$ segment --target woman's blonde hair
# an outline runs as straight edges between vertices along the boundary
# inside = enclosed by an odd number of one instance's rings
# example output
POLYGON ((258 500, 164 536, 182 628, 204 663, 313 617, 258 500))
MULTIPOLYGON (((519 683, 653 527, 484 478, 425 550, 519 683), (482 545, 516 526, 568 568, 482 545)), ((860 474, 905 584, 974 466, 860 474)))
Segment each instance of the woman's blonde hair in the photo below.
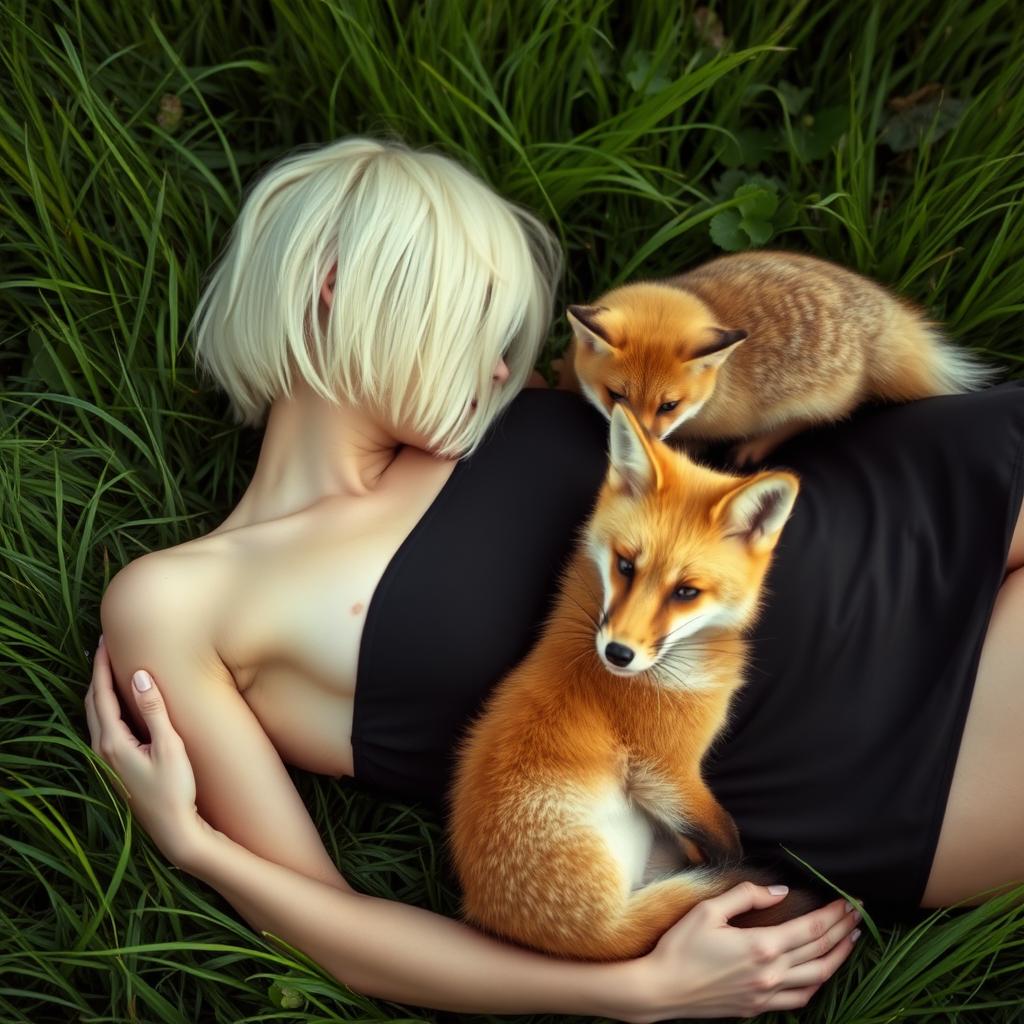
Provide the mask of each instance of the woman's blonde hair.
POLYGON ((201 297, 193 321, 197 361, 227 393, 239 421, 257 426, 276 397, 290 393, 295 372, 326 399, 353 403, 431 439, 431 449, 446 456, 465 455, 476 447, 490 423, 527 381, 551 319, 553 290, 562 268, 561 251, 552 233, 531 213, 498 196, 489 186, 450 158, 395 142, 354 137, 286 157, 261 177, 246 200, 223 253, 201 297), (331 313, 321 322, 319 298, 326 276, 337 265, 331 313), (510 376, 502 387, 494 387, 491 376, 504 353, 510 376), (478 400, 476 415, 467 414, 472 399, 478 400))

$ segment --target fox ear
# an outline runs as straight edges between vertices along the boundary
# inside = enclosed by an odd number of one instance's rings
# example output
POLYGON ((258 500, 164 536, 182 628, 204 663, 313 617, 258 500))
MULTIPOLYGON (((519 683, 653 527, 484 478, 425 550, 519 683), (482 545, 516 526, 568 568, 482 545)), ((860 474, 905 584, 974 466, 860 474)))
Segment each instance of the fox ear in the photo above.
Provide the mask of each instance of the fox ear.
POLYGON ((649 434, 639 423, 631 411, 620 403, 613 407, 610 419, 610 462, 608 481, 615 488, 637 497, 645 493, 661 490, 663 477, 649 434))
POLYGON ((713 337, 712 342, 696 352, 690 358, 694 360, 700 360, 704 368, 721 365, 735 350, 739 343, 745 340, 748 336, 748 331, 740 329, 726 329, 715 327, 708 329, 713 337))
POLYGON ((577 340, 588 347, 591 351, 601 354, 611 353, 615 346, 611 343, 606 329, 597 322, 597 317, 608 310, 604 307, 596 306, 570 305, 567 309, 567 317, 577 340))
POLYGON ((726 536, 742 537, 753 551, 764 553, 773 549, 792 510, 799 490, 799 480, 793 473, 772 471, 758 474, 731 491, 716 505, 713 514, 722 523, 726 536))

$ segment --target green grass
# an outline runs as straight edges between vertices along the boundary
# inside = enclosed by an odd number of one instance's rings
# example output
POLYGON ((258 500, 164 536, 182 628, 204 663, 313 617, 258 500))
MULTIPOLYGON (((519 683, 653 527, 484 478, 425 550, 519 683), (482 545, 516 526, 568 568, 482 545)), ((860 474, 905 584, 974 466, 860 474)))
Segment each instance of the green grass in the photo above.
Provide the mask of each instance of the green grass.
MULTIPOLYGON (((583 301, 631 275, 671 273, 733 245, 767 242, 829 256, 891 284, 928 307, 959 341, 1020 372, 1024 299, 1024 18, 1009 0, 894 0, 884 5, 786 0, 719 5, 709 23, 678 3, 539 2, 479 3, 316 2, 10 3, 0 20, 0 267, 0 933, 0 1020, 7 1022, 441 1019, 353 995, 299 955, 259 939, 214 892, 166 863, 109 790, 88 746, 82 703, 105 583, 128 559, 212 529, 240 494, 256 456, 258 435, 229 426, 224 399, 197 384, 184 329, 207 269, 254 173, 293 146, 356 132, 392 132, 462 159, 506 195, 535 209, 561 236, 569 262, 558 301, 583 301), (890 102, 935 81, 944 88, 900 111, 890 102)), ((1024 911, 1001 899, 973 911, 866 935, 851 961, 799 1019, 844 1024, 902 1020, 1011 1021, 1024 1001, 1024 911)), ((452 913, 455 900, 437 872, 439 825, 422 814, 298 772, 293 774, 344 874, 360 889, 452 913)), ((565 346, 566 327, 556 323, 542 365, 565 346)))

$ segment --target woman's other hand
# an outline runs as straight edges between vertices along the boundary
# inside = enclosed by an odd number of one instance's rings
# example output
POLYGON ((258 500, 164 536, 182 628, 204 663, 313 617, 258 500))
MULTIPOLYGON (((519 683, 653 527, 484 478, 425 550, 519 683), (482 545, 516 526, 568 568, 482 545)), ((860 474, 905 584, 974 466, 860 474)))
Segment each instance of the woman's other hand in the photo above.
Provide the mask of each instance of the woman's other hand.
POLYGON ((848 957, 859 934, 855 929, 860 917, 842 899, 777 926, 744 928, 730 926, 729 919, 750 910, 771 906, 783 898, 785 890, 777 892, 746 882, 698 905, 664 933, 654 950, 638 962, 647 976, 642 989, 649 995, 650 1012, 630 1019, 642 1023, 679 1017, 750 1017, 769 1010, 791 1010, 805 1006, 816 991, 848 957))
POLYGON ((102 637, 94 659, 92 679, 85 697, 85 707, 92 749, 104 759, 117 774, 122 796, 127 800, 135 817, 169 860, 179 866, 185 864, 200 836, 210 828, 199 815, 196 804, 196 782, 183 740, 173 727, 157 685, 147 672, 140 670, 133 678, 132 693, 149 732, 151 743, 141 743, 121 716, 108 656, 102 637))

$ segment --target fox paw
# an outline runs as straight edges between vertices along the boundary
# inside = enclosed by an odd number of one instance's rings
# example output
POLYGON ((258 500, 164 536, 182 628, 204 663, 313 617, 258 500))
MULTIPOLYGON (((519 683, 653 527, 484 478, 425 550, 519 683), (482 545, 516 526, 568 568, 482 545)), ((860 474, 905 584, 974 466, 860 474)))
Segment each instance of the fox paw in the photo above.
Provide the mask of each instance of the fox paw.
POLYGON ((778 444, 779 440, 771 436, 756 438, 739 443, 734 447, 732 455, 734 464, 740 467, 758 464, 764 460, 778 444))

